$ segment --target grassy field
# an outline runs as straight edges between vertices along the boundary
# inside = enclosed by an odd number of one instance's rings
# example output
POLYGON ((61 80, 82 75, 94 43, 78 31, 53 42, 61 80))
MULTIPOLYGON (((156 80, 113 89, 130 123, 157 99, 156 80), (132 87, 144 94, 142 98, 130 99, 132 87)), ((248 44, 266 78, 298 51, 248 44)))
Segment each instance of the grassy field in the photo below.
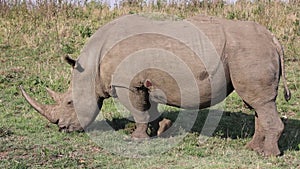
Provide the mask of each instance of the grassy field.
MULTIPOLYGON (((57 4, 38 1, 34 7, 23 3, 8 5, 7 1, 0 1, 0 119, 0 168, 211 168, 300 168, 300 79, 300 4, 295 2, 290 4, 275 2, 257 2, 253 3, 242 1, 234 5, 199 3, 175 5, 168 6, 161 1, 156 5, 144 6, 140 3, 124 3, 121 8, 112 10, 102 4, 92 3, 82 6, 65 3, 57 4), (287 103, 283 98, 283 89, 281 85, 277 101, 279 110, 285 124, 285 129, 280 141, 280 149, 284 151, 284 155, 280 157, 264 158, 251 151, 247 150, 244 146, 251 138, 254 132, 254 119, 253 112, 245 108, 236 93, 231 94, 225 101, 226 107, 220 123, 213 136, 203 143, 198 142, 199 132, 207 114, 206 110, 200 111, 195 125, 190 133, 177 145, 160 154, 147 158, 131 158, 112 153, 107 149, 98 145, 85 133, 64 133, 58 132, 58 127, 49 123, 32 108, 21 95, 18 86, 22 85, 31 95, 41 102, 48 104, 53 103, 46 93, 45 86, 61 93, 67 89, 70 79, 70 68, 61 57, 67 54, 76 59, 85 43, 93 33, 104 24, 121 15, 145 12, 155 12, 174 15, 184 18, 199 14, 212 15, 230 19, 247 20, 255 21, 265 26, 276 35, 285 48, 286 55, 285 61, 288 83, 292 93, 292 99, 287 103)), ((100 113, 109 121, 124 123, 114 107, 111 100, 107 100, 100 113)), ((174 119, 179 110, 164 106, 160 108, 164 116, 174 119)), ((134 124, 128 123, 117 132, 128 132, 134 124)))

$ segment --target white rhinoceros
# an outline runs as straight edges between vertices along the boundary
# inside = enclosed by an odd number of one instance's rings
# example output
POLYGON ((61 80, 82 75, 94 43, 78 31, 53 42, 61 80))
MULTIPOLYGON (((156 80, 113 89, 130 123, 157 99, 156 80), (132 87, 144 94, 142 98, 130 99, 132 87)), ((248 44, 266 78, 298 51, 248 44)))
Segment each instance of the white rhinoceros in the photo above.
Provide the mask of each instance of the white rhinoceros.
MULTIPOLYGON (((29 103, 39 112, 52 122, 58 124, 61 130, 71 131, 84 129, 94 121, 100 110, 104 99, 111 97, 117 97, 124 106, 130 110, 136 122, 137 129, 131 135, 135 138, 145 138, 149 137, 147 133, 148 123, 153 123, 154 129, 158 129, 159 120, 157 110, 158 103, 189 109, 201 109, 222 102, 234 89, 247 105, 255 109, 255 133, 253 138, 247 146, 252 149, 267 156, 280 154, 278 147, 278 140, 284 128, 283 124, 278 114, 275 101, 277 96, 280 77, 282 75, 286 100, 290 100, 290 94, 285 77, 283 58, 283 49, 278 41, 265 27, 253 22, 228 20, 204 16, 196 16, 185 20, 155 19, 146 16, 128 15, 119 18, 101 27, 90 39, 76 61, 68 57, 65 58, 73 67, 72 84, 67 92, 63 94, 58 94, 48 89, 49 94, 56 100, 57 105, 43 105, 30 98, 22 88, 22 93, 29 103)), ((167 126, 160 126, 164 131, 167 126)))

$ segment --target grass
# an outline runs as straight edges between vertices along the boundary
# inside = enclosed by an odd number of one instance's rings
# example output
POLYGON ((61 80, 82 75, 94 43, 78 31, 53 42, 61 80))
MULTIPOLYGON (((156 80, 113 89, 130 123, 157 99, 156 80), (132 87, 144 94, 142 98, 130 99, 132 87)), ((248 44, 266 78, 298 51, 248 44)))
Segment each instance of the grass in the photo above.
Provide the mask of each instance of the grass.
MULTIPOLYGON (((201 3, 173 5, 168 6, 161 1, 156 5, 147 6, 125 3, 122 8, 111 10, 103 4, 89 3, 84 7, 65 3, 58 4, 50 3, 46 4, 40 1, 30 11, 27 4, 12 4, 9 8, 4 1, 0 1, 0 66, 0 166, 4 168, 161 168, 300 168, 300 113, 299 109, 300 91, 300 35, 300 8, 299 3, 289 4, 277 2, 257 2, 253 3, 241 1, 234 5, 201 3), (264 158, 251 151, 246 150, 244 146, 251 138, 254 131, 253 112, 245 108, 236 93, 231 94, 226 100, 226 108, 219 125, 213 137, 207 137, 206 141, 202 143, 198 142, 199 135, 208 111, 202 109, 192 130, 182 141, 161 153, 155 154, 161 149, 168 145, 168 139, 156 139, 159 144, 154 147, 148 142, 143 143, 144 147, 138 150, 149 151, 156 155, 149 158, 129 158, 113 153, 106 147, 100 146, 85 133, 60 133, 55 125, 50 124, 33 110, 21 96, 18 86, 23 85, 27 91, 41 102, 49 104, 54 102, 46 95, 45 87, 49 87, 56 91, 62 92, 67 89, 70 78, 70 67, 63 61, 62 56, 68 54, 76 59, 87 39, 101 26, 119 16, 124 14, 154 12, 177 15, 180 19, 199 14, 205 14, 217 16, 229 19, 250 20, 255 21, 265 26, 275 34, 283 44, 286 52, 286 68, 288 83, 293 95, 292 99, 288 102, 284 102, 281 86, 277 100, 278 108, 287 126, 280 140, 280 147, 284 152, 284 156, 277 158, 264 158)), ((112 100, 107 100, 101 114, 113 125, 120 130, 116 133, 129 133, 133 127, 132 123, 122 119, 121 114, 116 111, 112 100)), ((178 109, 162 106, 163 115, 173 120, 177 117, 178 109)), ((113 140, 109 146, 117 145, 118 140, 113 140)), ((100 137, 105 137, 106 130, 100 137)))

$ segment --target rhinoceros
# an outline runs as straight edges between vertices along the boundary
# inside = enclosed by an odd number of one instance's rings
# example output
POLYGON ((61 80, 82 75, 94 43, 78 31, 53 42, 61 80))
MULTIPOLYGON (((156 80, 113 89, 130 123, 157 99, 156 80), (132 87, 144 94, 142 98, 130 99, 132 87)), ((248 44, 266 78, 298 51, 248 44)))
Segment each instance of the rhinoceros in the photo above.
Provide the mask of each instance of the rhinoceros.
POLYGON ((202 109, 216 104, 224 100, 229 94, 235 90, 245 103, 255 110, 255 132, 252 140, 248 143, 247 147, 261 154, 268 156, 279 156, 278 140, 283 130, 284 126, 278 114, 275 101, 277 96, 280 76, 284 84, 285 99, 289 101, 291 94, 287 85, 283 60, 284 54, 283 49, 278 40, 264 27, 254 22, 246 21, 236 21, 207 16, 195 16, 184 20, 170 19, 160 19, 143 15, 125 15, 101 27, 88 41, 77 60, 65 56, 68 63, 73 66, 71 85, 66 93, 59 94, 47 88, 50 94, 57 104, 53 105, 43 105, 33 99, 21 88, 23 96, 36 110, 51 122, 57 124, 61 130, 69 131, 81 131, 85 129, 94 121, 100 110, 104 99, 111 97, 117 98, 132 114, 136 123, 136 129, 132 134, 132 138, 148 138, 147 128, 150 122, 159 134, 170 127, 170 122, 165 119, 159 123, 160 119, 157 109, 159 103, 187 109, 202 109))

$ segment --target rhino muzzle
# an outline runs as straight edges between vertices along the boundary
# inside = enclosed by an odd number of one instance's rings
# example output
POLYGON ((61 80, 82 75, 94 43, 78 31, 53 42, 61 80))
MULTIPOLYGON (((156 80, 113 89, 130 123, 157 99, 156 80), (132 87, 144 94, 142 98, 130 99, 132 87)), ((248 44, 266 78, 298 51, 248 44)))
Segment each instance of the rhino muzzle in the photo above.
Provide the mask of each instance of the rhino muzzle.
POLYGON ((41 104, 34 99, 29 96, 25 91, 21 85, 20 87, 20 91, 21 89, 22 94, 29 104, 38 112, 53 124, 57 124, 59 128, 59 131, 71 132, 74 131, 83 131, 83 129, 80 124, 77 118, 77 114, 75 112, 74 107, 72 103, 72 100, 67 100, 65 95, 64 97, 63 94, 57 93, 52 90, 48 88, 46 88, 47 91, 50 96, 55 100, 56 104, 50 105, 41 104), (58 113, 58 112, 62 112, 63 113, 58 113))

